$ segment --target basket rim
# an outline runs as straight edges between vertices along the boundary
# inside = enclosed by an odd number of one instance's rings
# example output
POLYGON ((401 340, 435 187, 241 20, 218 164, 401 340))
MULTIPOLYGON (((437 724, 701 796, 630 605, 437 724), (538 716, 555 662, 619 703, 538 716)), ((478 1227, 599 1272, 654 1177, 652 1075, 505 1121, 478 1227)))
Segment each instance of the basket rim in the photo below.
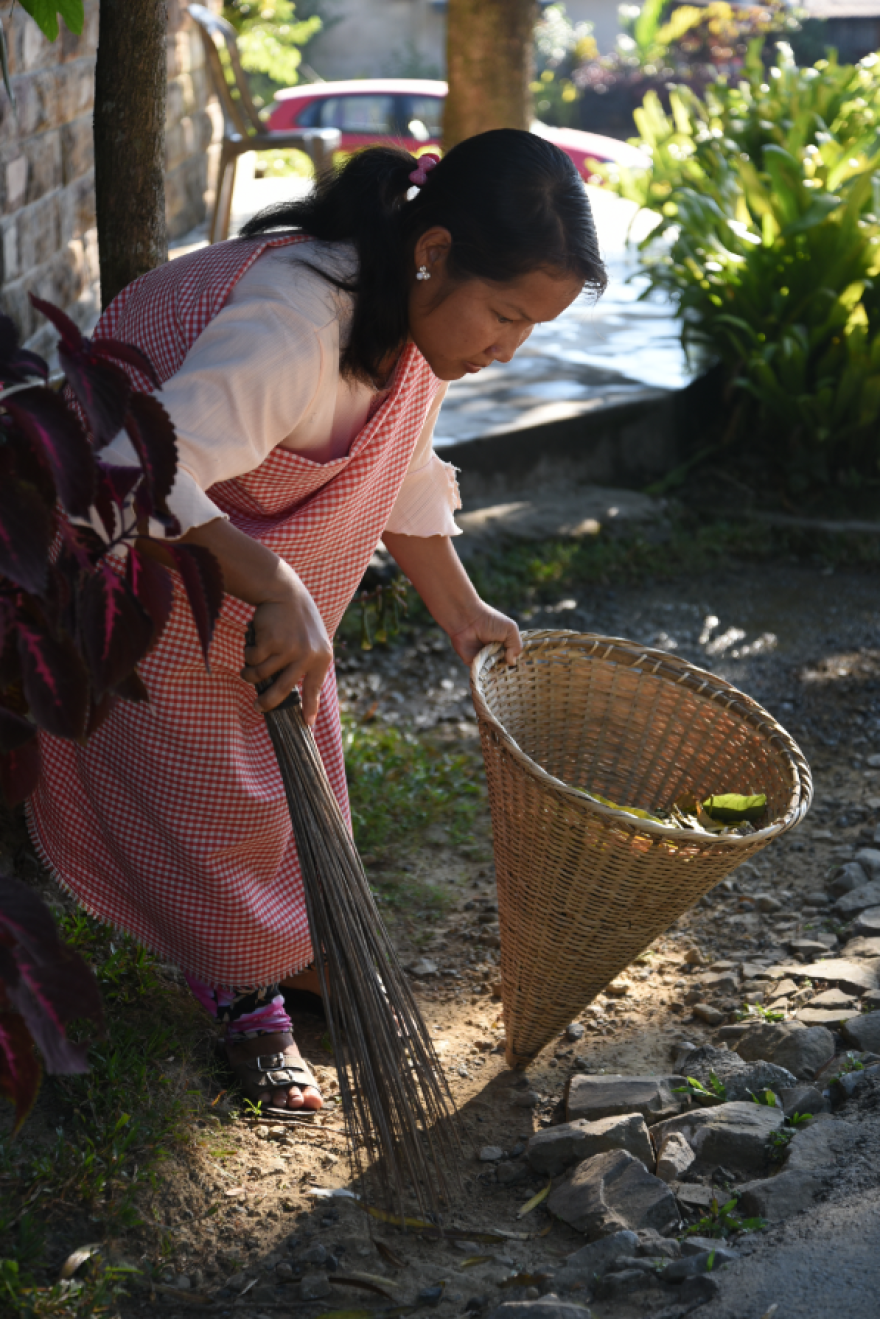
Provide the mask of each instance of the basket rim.
POLYGON ((760 704, 724 679, 667 652, 639 645, 626 639, 568 630, 543 629, 522 631, 523 651, 569 647, 588 652, 588 659, 612 658, 633 668, 645 665, 647 671, 679 685, 684 684, 704 699, 718 703, 742 719, 782 752, 792 776, 793 790, 786 813, 767 827, 744 836, 704 834, 636 817, 621 809, 603 806, 547 771, 524 751, 490 709, 483 693, 482 680, 504 650, 500 643, 487 644, 477 655, 471 665, 471 692, 478 718, 494 731, 511 755, 533 776, 578 803, 584 810, 628 826, 632 830, 677 841, 698 842, 702 846, 747 849, 780 835, 798 824, 808 812, 812 801, 812 775, 807 760, 791 735, 760 704))

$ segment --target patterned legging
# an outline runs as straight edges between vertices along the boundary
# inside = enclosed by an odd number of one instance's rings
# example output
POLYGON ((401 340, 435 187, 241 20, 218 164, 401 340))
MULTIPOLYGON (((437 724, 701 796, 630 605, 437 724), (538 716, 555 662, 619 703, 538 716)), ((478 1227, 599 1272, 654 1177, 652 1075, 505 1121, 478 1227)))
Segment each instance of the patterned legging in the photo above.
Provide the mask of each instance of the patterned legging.
POLYGON ((187 974, 187 984, 199 1002, 214 1020, 226 1026, 226 1037, 249 1037, 291 1030, 291 1022, 284 1006, 284 1001, 279 985, 272 985, 259 989, 236 988, 225 990, 208 985, 187 974))

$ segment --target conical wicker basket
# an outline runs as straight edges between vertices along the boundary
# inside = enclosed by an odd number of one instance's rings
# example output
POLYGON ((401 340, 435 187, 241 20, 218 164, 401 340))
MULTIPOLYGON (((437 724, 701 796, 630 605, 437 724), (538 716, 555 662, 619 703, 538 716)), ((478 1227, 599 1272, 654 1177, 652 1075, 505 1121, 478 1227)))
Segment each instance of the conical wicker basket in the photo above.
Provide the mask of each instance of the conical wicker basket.
POLYGON ((728 873, 804 817, 813 798, 810 768, 795 742, 761 706, 718 677, 669 654, 617 639, 558 630, 524 633, 524 650, 515 667, 508 667, 498 646, 485 647, 472 664, 471 679, 487 774, 494 836, 501 938, 502 988, 508 1064, 525 1065, 653 940, 728 873), (664 810, 684 793, 765 792, 770 823, 747 837, 715 837, 640 819, 583 798, 576 789, 591 791, 622 805, 664 810))

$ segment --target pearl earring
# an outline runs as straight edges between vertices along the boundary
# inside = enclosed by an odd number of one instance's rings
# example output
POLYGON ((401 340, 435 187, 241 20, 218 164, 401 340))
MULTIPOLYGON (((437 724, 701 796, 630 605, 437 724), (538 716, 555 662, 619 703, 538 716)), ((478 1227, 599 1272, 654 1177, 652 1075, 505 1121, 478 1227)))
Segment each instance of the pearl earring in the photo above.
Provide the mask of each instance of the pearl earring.
POLYGON ((427 268, 427 266, 423 264, 419 268, 416 274, 416 279, 420 281, 430 280, 431 275, 427 268))

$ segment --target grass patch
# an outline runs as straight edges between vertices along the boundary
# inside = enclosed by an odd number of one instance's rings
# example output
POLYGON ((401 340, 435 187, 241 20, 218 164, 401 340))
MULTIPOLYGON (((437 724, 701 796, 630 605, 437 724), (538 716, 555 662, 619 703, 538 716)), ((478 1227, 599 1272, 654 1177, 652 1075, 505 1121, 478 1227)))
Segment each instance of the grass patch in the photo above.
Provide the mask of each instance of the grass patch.
POLYGON ((452 844, 459 846, 473 843, 473 826, 485 793, 482 777, 482 762, 478 750, 451 749, 393 727, 359 722, 351 717, 343 717, 343 739, 354 832, 359 849, 365 854, 384 851, 391 845, 406 840, 408 847, 417 842, 429 826, 443 821, 452 844))
MULTIPOLYGON (((77 1318, 106 1311, 138 1270, 94 1258, 66 1283, 46 1274, 46 1234, 52 1229, 56 1254, 59 1235, 71 1250, 87 1241, 118 1239, 143 1224, 141 1200, 158 1186, 160 1166, 169 1154, 190 1144, 193 1120, 210 1107, 206 1095, 192 1085, 190 1057, 205 1028, 197 1006, 161 975, 157 960, 127 936, 116 933, 79 910, 60 915, 61 934, 88 960, 98 978, 108 1011, 106 1037, 91 1045, 89 1074, 47 1078, 38 1107, 17 1139, 0 1142, 0 1184, 4 1189, 0 1217, 0 1312, 23 1316, 65 1315, 77 1318), (47 1125, 46 1098, 52 1109, 47 1125)), ((73 1024, 68 1034, 85 1039, 93 1026, 73 1024)))

